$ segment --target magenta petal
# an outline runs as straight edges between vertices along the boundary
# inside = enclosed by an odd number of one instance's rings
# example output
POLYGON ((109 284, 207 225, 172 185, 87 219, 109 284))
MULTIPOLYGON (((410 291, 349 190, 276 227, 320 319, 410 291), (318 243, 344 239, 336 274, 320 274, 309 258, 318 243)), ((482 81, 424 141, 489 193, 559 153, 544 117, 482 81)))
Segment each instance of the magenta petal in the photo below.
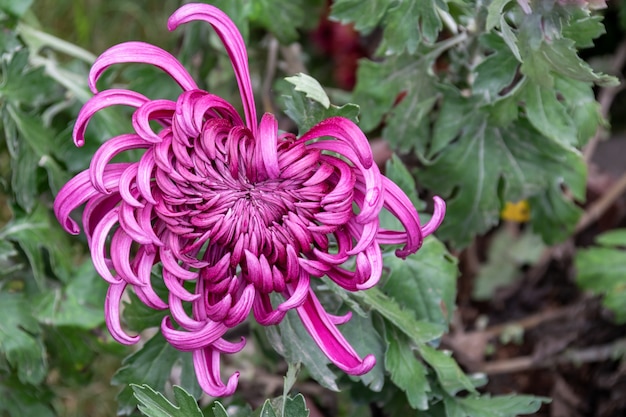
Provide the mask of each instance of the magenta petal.
POLYGON ((213 348, 217 350, 222 353, 227 353, 231 354, 236 353, 240 351, 245 347, 246 339, 242 336, 239 342, 232 342, 222 339, 218 339, 212 344, 213 348))
POLYGON ((427 224, 422 227, 422 233, 424 237, 431 234, 439 227, 443 220, 445 215, 446 209, 446 205, 443 199, 437 196, 433 196, 434 206, 434 211, 432 216, 430 220, 427 224))
POLYGON ((156 293, 150 284, 146 284, 148 285, 133 287, 135 293, 142 303, 149 307, 153 309, 159 310, 163 310, 168 308, 168 304, 162 301, 156 293))
POLYGON ((336 315, 328 314, 328 316, 331 322, 336 325, 339 325, 347 323, 351 318, 352 316, 352 312, 348 311, 345 315, 340 316, 336 315))
POLYGON ((406 195, 397 185, 387 178, 383 177, 385 189, 385 208, 395 215, 405 228, 406 232, 406 242, 405 247, 396 251, 396 255, 400 257, 405 257, 412 253, 416 252, 421 246, 423 241, 423 235, 416 209, 406 195))
POLYGON ((133 241, 143 245, 148 245, 153 243, 152 236, 144 231, 144 230, 135 217, 135 208, 123 201, 120 203, 119 221, 120 225, 133 241))
POLYGON ((236 390, 239 377, 239 372, 235 372, 228 380, 226 384, 221 381, 220 372, 220 355, 219 351, 210 346, 193 351, 193 361, 197 379, 200 386, 204 392, 213 397, 222 397, 232 395, 236 390))
POLYGON ((368 275, 365 281, 356 285, 358 290, 366 290, 375 286, 379 281, 382 275, 383 263, 382 256, 382 252, 378 244, 373 244, 368 247, 364 253, 360 253, 357 257, 357 267, 360 262, 366 262, 367 264, 368 275))
POLYGON ((184 309, 183 306, 182 300, 171 293, 170 292, 168 300, 170 302, 168 303, 170 312, 175 321, 184 329, 190 331, 197 331, 201 329, 205 326, 204 322, 195 320, 188 315, 184 309))
POLYGON ((231 307, 224 321, 224 324, 229 327, 233 327, 244 321, 249 314, 255 298, 256 291, 253 285, 249 284, 244 289, 238 301, 233 305, 231 307))
POLYGON ((212 116, 215 117, 224 117, 230 120, 231 125, 243 125, 243 122, 240 116, 232 105, 220 97, 212 94, 205 93, 203 97, 194 102, 193 111, 194 122, 198 125, 202 125, 203 121, 212 116))
POLYGON ((351 120, 341 117, 332 117, 322 121, 313 127, 299 139, 303 141, 307 141, 326 136, 330 136, 347 145, 358 157, 359 162, 367 169, 373 165, 373 157, 369 143, 361 130, 351 120))
POLYGON ((257 149, 261 156, 263 165, 267 174, 270 179, 279 178, 280 172, 278 161, 277 146, 278 122, 274 116, 268 113, 263 115, 259 128, 258 134, 257 149))
POLYGON ((139 193, 136 184, 137 175, 139 166, 138 163, 133 163, 128 166, 120 176, 118 184, 118 191, 122 199, 129 205, 135 208, 139 208, 145 205, 137 199, 139 193))
POLYGON ((161 326, 161 330, 163 335, 170 344, 177 349, 183 351, 191 351, 211 345, 214 341, 223 336, 229 328, 222 323, 218 323, 211 321, 207 321, 202 328, 195 331, 184 331, 173 329, 170 317, 164 317, 161 326))
POLYGON ((196 300, 202 296, 202 294, 192 293, 186 290, 182 284, 179 279, 174 276, 165 268, 163 268, 163 281, 167 288, 172 294, 181 299, 188 302, 192 302, 196 300))
POLYGON ((258 323, 265 326, 278 324, 284 317, 287 310, 274 310, 273 308, 268 294, 261 293, 257 292, 253 305, 253 310, 254 316, 258 323))
POLYGON ((159 134, 155 133, 150 125, 150 121, 164 119, 170 121, 176 109, 176 103, 169 100, 153 100, 144 104, 133 113, 132 120, 133 127, 138 135, 148 143, 157 144, 161 142, 162 138, 159 134))
POLYGON ((116 285, 121 283, 120 279, 113 277, 107 264, 105 255, 106 251, 105 247, 108 234, 118 221, 119 208, 117 207, 113 209, 103 217, 95 228, 93 233, 91 251, 92 261, 97 272, 104 280, 111 284, 116 285))
POLYGON ((349 229, 353 232, 353 235, 358 237, 357 243, 355 247, 347 251, 347 255, 354 255, 360 253, 372 244, 376 238, 379 228, 379 222, 376 218, 374 221, 367 223, 363 225, 357 225, 352 222, 348 224, 349 229), (359 231, 357 234, 357 230, 359 231))
POLYGON ((256 135, 256 112, 252 88, 249 73, 247 53, 243 39, 238 29, 228 16, 223 12, 215 7, 205 4, 191 3, 182 6, 169 17, 168 24, 169 30, 175 30, 179 25, 196 20, 202 20, 211 24, 223 43, 230 58, 238 84, 243 104, 246 123, 249 129, 256 135))
MULTIPOLYGON (((370 166, 369 168, 365 168, 352 148, 345 144, 337 141, 325 140, 320 141, 308 144, 307 147, 315 149, 326 150, 338 153, 354 164, 354 165, 361 177, 357 183, 360 182, 365 194, 365 199, 361 211, 356 218, 359 223, 366 223, 377 218, 384 203, 382 178, 386 177, 383 177, 375 164, 370 166)), ((323 204, 326 201, 322 200, 323 204)))
POLYGON ((135 134, 124 134, 110 139, 103 144, 96 152, 92 158, 89 170, 91 182, 96 189, 103 194, 112 192, 104 187, 104 172, 107 166, 114 157, 122 152, 133 149, 140 149, 149 147, 149 144, 135 134))
POLYGON ((89 74, 89 86, 92 92, 97 93, 96 83, 105 70, 111 66, 116 64, 127 63, 141 63, 150 64, 159 68, 167 73, 185 90, 190 90, 197 89, 197 85, 181 63, 168 52, 160 48, 150 44, 142 42, 126 42, 113 46, 101 54, 94 63, 89 74))
POLYGON ((73 132, 74 143, 78 146, 83 146, 85 141, 84 134, 88 124, 94 114, 103 109, 115 105, 124 105, 138 108, 149 100, 141 94, 132 91, 120 89, 110 89, 98 93, 87 101, 81 109, 77 117, 73 132))
POLYGON ((92 244, 92 236, 95 228, 105 215, 117 206, 121 201, 120 195, 116 193, 109 195, 103 194, 92 198, 86 204, 83 212, 82 221, 88 244, 90 248, 92 244))
POLYGON ((376 360, 373 355, 368 355, 362 359, 343 336, 339 331, 328 314, 321 305, 312 290, 309 290, 309 294, 304 304, 296 309, 301 319, 304 326, 317 344, 327 357, 338 367, 345 372, 351 375, 361 375, 368 372, 374 367, 376 360))
POLYGON ((286 311, 301 306, 306 300, 310 286, 310 276, 306 271, 302 271, 296 286, 290 285, 288 291, 290 297, 278 306, 278 310, 282 311, 286 311))
MULTIPOLYGON (((91 199, 100 195, 93 186, 89 178, 89 171, 87 170, 78 174, 64 185, 58 193, 54 203, 54 212, 59 222, 68 233, 74 234, 78 234, 80 230, 76 222, 70 216, 71 212, 91 199)), ((118 183, 120 174, 131 164, 112 164, 108 165, 104 173, 104 180, 105 188, 111 189, 118 183)))
POLYGON ((118 228, 114 233, 111 242, 110 249, 113 268, 118 274, 122 278, 128 283, 137 286, 142 286, 143 282, 138 278, 132 269, 130 263, 131 250, 133 241, 122 228, 118 228))
POLYGON ((161 248, 159 252, 163 266, 170 273, 179 279, 184 280, 192 280, 198 278, 198 272, 190 271, 182 266, 178 264, 177 260, 170 249, 161 248))
POLYGON ((121 299, 127 284, 125 283, 110 285, 105 300, 105 320, 109 331, 115 340, 123 344, 129 345, 137 343, 140 339, 140 335, 132 336, 128 335, 121 327, 120 319, 120 307, 121 299))

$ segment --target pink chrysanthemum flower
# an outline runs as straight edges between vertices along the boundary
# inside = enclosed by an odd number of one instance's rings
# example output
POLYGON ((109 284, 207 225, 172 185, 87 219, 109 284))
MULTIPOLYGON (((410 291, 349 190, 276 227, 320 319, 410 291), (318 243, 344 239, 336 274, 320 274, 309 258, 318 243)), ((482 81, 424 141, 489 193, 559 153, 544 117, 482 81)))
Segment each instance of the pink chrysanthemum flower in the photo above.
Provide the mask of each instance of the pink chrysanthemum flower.
POLYGON ((130 286, 142 302, 154 309, 169 309, 170 315, 163 320, 161 330, 167 341, 178 350, 191 351, 200 387, 213 397, 233 394, 239 376, 236 372, 224 384, 220 377, 220 354, 240 351, 246 341, 232 343, 222 338, 229 329, 245 320, 251 311, 258 322, 267 325, 279 323, 289 309, 295 309, 312 338, 335 365, 349 374, 358 375, 369 371, 376 361, 371 354, 361 359, 335 326, 350 319, 327 314, 311 289, 310 278, 326 276, 348 291, 366 290, 378 282, 382 269, 381 244, 400 244, 397 255, 403 257, 418 250, 425 236, 433 232, 442 220, 446 205, 437 197, 431 222, 421 228, 417 211, 399 187, 378 172, 365 136, 353 122, 336 116, 323 121, 299 138, 290 133, 279 133, 275 116, 266 114, 257 122, 245 46, 236 26, 222 11, 205 4, 185 4, 168 19, 169 30, 196 19, 211 23, 224 44, 232 62, 243 103, 245 123, 230 103, 199 88, 183 66, 169 53, 153 45, 137 42, 122 43, 104 52, 93 65, 88 80, 94 95, 81 109, 73 132, 76 146, 83 145, 86 126, 95 112, 115 104, 136 107, 132 119, 134 132, 111 138, 98 149, 89 167, 66 184, 58 194, 54 207, 57 218, 69 233, 79 234, 78 226, 69 213, 86 203, 82 220, 96 271, 110 284, 105 305, 106 323, 115 340, 130 345, 140 339, 123 331, 119 318, 122 293, 130 286), (135 62, 155 65, 170 75, 183 89, 177 101, 151 100, 136 92, 119 89, 97 90, 96 81, 110 65, 135 62), (167 301, 158 297, 151 285, 150 275, 154 265, 161 265, 163 280, 169 292, 167 301), (404 225, 405 231, 382 230, 377 216, 384 207, 404 225), (112 158, 126 150, 145 150, 137 163, 111 163, 112 158), (285 301, 274 307, 270 300, 270 293, 280 293, 285 301), (155 132, 152 121, 161 126, 155 132))

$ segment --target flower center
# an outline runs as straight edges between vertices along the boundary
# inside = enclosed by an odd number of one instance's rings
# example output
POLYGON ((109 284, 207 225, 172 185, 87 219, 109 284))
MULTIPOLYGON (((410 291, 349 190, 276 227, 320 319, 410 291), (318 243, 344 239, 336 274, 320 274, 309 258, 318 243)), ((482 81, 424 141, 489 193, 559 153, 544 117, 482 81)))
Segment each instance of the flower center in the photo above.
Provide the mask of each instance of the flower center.
POLYGON ((318 237, 309 228, 316 225, 315 215, 322 210, 321 201, 328 188, 324 182, 308 185, 303 184, 314 175, 321 164, 319 151, 308 151, 303 145, 295 144, 295 136, 288 134, 279 138, 278 155, 281 174, 278 178, 269 178, 250 131, 245 127, 225 125, 225 119, 213 119, 206 122, 201 133, 196 137, 181 136, 175 125, 155 150, 156 174, 156 190, 159 194, 155 211, 167 226, 167 233, 175 235, 179 240, 181 251, 195 257, 200 262, 207 245, 231 254, 230 263, 233 267, 241 263, 247 250, 257 257, 263 256, 271 264, 286 265, 288 246, 296 253, 309 253, 318 237), (296 173, 294 166, 295 161, 307 161, 298 165, 296 173))

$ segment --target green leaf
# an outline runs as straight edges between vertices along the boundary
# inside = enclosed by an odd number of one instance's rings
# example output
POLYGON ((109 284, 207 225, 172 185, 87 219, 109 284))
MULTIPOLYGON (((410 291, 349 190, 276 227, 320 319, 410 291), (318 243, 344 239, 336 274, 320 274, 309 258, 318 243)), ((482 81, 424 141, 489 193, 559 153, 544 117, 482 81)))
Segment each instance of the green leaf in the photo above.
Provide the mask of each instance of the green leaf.
POLYGON ((5 355, 9 364, 16 369, 19 381, 23 383, 38 384, 42 382, 46 376, 48 367, 41 335, 41 329, 31 312, 31 304, 23 294, 0 292, 0 332, 0 352, 5 355))
POLYGON ((626 243, 626 230, 620 229, 600 236, 597 241, 606 247, 595 247, 579 250, 575 258, 575 265, 577 272, 577 282, 582 289, 590 291, 595 294, 603 295, 603 305, 615 314, 615 321, 620 324, 626 323, 626 252, 623 248, 626 243))
POLYGON ((197 383, 191 366, 184 366, 192 363, 191 353, 178 351, 167 342, 159 332, 149 340, 140 349, 124 359, 122 366, 115 374, 112 379, 112 385, 122 385, 123 387, 117 397, 119 415, 130 415, 136 406, 137 401, 129 384, 145 384, 163 391, 169 379, 174 365, 182 364, 181 385, 185 390, 195 396, 200 396, 201 390, 197 383))
POLYGON ((42 206, 37 205, 29 215, 17 210, 14 218, 0 230, 0 239, 5 239, 17 243, 27 256, 37 285, 40 291, 45 288, 46 270, 46 264, 48 260, 53 270, 62 281, 66 281, 70 275, 70 248, 67 237, 56 220, 52 218, 52 213, 42 206))
POLYGON ((50 102, 57 96, 54 91, 59 89, 48 76, 45 75, 43 67, 34 67, 29 64, 29 51, 26 49, 21 49, 13 54, 4 54, 1 58, 1 65, 0 98, 9 102, 14 106, 18 106, 22 104, 31 108, 50 102))
POLYGON ((404 309, 392 298, 386 295, 378 288, 374 287, 369 290, 351 293, 351 296, 356 299, 365 307, 376 311, 393 324, 410 338, 415 343, 419 345, 435 340, 441 336, 446 326, 423 320, 417 320, 413 311, 404 309))
POLYGON ((45 326, 45 338, 44 342, 47 350, 47 355, 50 362, 49 367, 52 369, 58 369, 63 370, 63 378, 64 384, 81 384, 89 383, 98 371, 95 367, 99 367, 98 358, 102 353, 102 343, 98 335, 100 329, 96 328, 82 330, 76 327, 60 326, 45 326))
POLYGON ((403 260, 394 256, 387 256, 384 261, 385 265, 390 271, 389 277, 382 288, 384 292, 398 302, 403 309, 412 310, 415 314, 416 318, 430 322, 447 326, 451 318, 454 308, 456 280, 458 274, 456 260, 447 251, 444 245, 433 237, 427 237, 419 251, 403 260))
POLYGON ((23 384, 13 376, 7 378, 3 376, 0 382, 0 398, 3 398, 0 402, 0 414, 5 416, 5 412, 11 417, 28 417, 32 416, 41 417, 54 417, 58 415, 53 412, 50 403, 52 399, 52 393, 45 387, 23 384))
POLYGON ((282 97, 284 106, 284 112, 297 124, 300 135, 304 133, 321 121, 330 117, 338 116, 347 118, 356 123, 358 121, 359 107, 353 104, 346 104, 340 107, 333 105, 326 108, 317 101, 307 98, 305 94, 294 89, 291 95, 285 95, 282 97))
POLYGON ((602 23, 603 17, 598 15, 591 16, 589 10, 585 10, 585 8, 575 8, 574 12, 575 14, 570 21, 568 25, 563 28, 563 36, 574 41, 577 49, 589 48, 594 46, 593 40, 606 33, 605 27, 602 23))
POLYGON ((529 203, 531 212, 531 223, 534 231, 540 234, 546 244, 552 245, 563 241, 571 236, 584 210, 577 205, 570 196, 567 196, 562 189, 562 182, 557 178, 544 192, 529 199, 529 203))
POLYGON ((607 246, 626 247, 626 229, 616 229, 601 234, 596 237, 596 243, 603 246, 607 246))
POLYGON ((211 410, 213 414, 213 417, 229 417, 227 412, 226 410, 220 402, 216 401, 215 401, 212 406, 211 410))
POLYGON ((204 417, 195 398, 180 387, 175 385, 173 387, 174 396, 178 405, 175 405, 169 401, 160 393, 155 391, 149 386, 145 384, 139 385, 131 384, 134 395, 139 402, 138 409, 145 415, 149 417, 204 417))
MULTIPOLYGON (((252 0, 211 0, 210 3, 218 8, 228 15, 229 17, 235 24, 242 35, 243 39, 247 43, 249 36, 249 25, 248 20, 251 8, 252 0)), ((193 53, 198 53, 198 49, 193 49, 193 53)), ((191 39, 188 41, 192 42, 195 40, 191 39)), ((183 59, 181 62, 185 62, 183 59)))
POLYGON ((490 300, 497 288, 512 283, 520 274, 520 268, 525 265, 534 265, 539 259, 545 247, 540 236, 525 230, 521 234, 511 233, 509 229, 503 227, 494 233, 487 255, 487 261, 482 264, 475 279, 472 297, 477 300, 490 300))
MULTIPOLYGON (((168 314, 167 310, 159 310, 153 309, 147 306, 132 292, 127 292, 130 302, 124 301, 123 317, 126 325, 131 331, 140 332, 149 328, 160 327, 163 317, 168 314)), ((159 274, 151 273, 151 284, 155 292, 163 299, 167 299, 168 290, 162 278, 157 275, 159 274)))
POLYGON ((388 178, 401 188, 408 197, 418 211, 426 208, 425 202, 419 199, 416 186, 415 180, 400 158, 394 153, 386 163, 385 168, 385 176, 388 178))
POLYGON ((1 10, 9 14, 18 17, 22 17, 31 6, 34 0, 0 0, 0 10, 1 10))
MULTIPOLYGON (((498 222, 502 201, 516 201, 543 194, 552 186, 555 179, 568 187, 575 198, 582 200, 585 196, 585 165, 579 152, 547 139, 521 119, 504 126, 495 126, 490 123, 489 107, 482 107, 479 99, 463 97, 451 90, 446 92, 441 111, 441 117, 436 121, 435 132, 441 133, 432 140, 446 143, 445 152, 441 152, 430 166, 426 166, 419 174, 420 180, 434 192, 448 199, 447 216, 438 232, 439 237, 461 246, 466 245, 477 234, 483 233, 498 222), (446 125, 454 116, 463 114, 453 126, 446 125)), ((433 147, 444 149, 441 145, 434 143, 433 147)))
POLYGON ((356 30, 367 34, 377 27, 389 7, 390 2, 387 0, 370 0, 366 1, 360 0, 337 0, 332 3, 330 18, 341 22, 345 24, 353 23, 356 30))
POLYGON ((275 327, 265 327, 268 338, 276 350, 290 363, 301 363, 305 366, 312 378, 325 387, 334 391, 339 391, 336 381, 337 376, 328 366, 330 363, 328 359, 322 352, 301 323, 300 319, 295 311, 289 311, 283 320, 278 324, 278 332, 275 327))
POLYGON ((550 402, 546 398, 523 395, 514 395, 496 396, 492 397, 488 395, 474 396, 470 396, 463 398, 447 396, 446 394, 444 401, 447 417, 514 417, 519 415, 532 414, 538 411, 543 403, 550 402))
POLYGON ((524 88, 520 98, 525 101, 526 114, 529 121, 536 129, 548 138, 566 145, 578 145, 577 130, 573 120, 567 112, 565 106, 561 103, 557 97, 557 91, 552 87, 545 87, 538 84, 527 83, 524 88))
POLYGON ((492 0, 487 9, 486 27, 485 28, 486 32, 492 31, 501 21, 504 11, 505 6, 512 2, 514 0, 492 0))
POLYGON ((374 327, 371 317, 366 318, 358 315, 353 315, 349 321, 341 326, 341 332, 358 354, 362 357, 366 355, 371 354, 378 359, 375 366, 367 373, 359 377, 363 383, 375 392, 380 392, 383 387, 385 376, 385 369, 381 360, 384 355, 385 348, 383 340, 374 327))
POLYGON ((387 11, 383 20, 383 36, 381 44, 377 51, 379 55, 384 56, 401 53, 406 49, 409 54, 414 54, 421 42, 430 45, 435 43, 442 28, 442 23, 436 8, 447 11, 446 3, 438 0, 422 0, 420 1, 404 1, 393 3, 387 11))
POLYGON ((285 80, 295 86, 294 90, 300 92, 305 93, 306 97, 319 103, 327 110, 330 106, 330 100, 320 83, 315 78, 303 73, 298 73, 297 75, 285 78, 285 80))
POLYGON ((259 414, 259 417, 277 417, 277 415, 272 405, 270 400, 269 399, 264 402, 264 403, 259 414))
POLYGON ((508 46, 501 37, 492 33, 484 35, 479 39, 481 43, 491 54, 486 57, 483 61, 474 68, 475 78, 472 87, 474 93, 482 94, 487 102, 493 102, 497 100, 504 89, 510 86, 515 78, 519 62, 508 46))
POLYGON ((68 178, 67 174, 58 168, 57 164, 51 162, 54 151, 54 135, 50 129, 43 125, 41 118, 25 113, 12 105, 7 105, 2 113, 7 143, 12 159, 12 165, 14 169, 12 179, 12 189, 18 204, 28 211, 32 210, 39 195, 39 179, 37 167, 41 166, 47 171, 50 184, 57 185, 64 183, 68 178))
POLYGON ((577 133, 577 146, 582 148, 597 132, 599 126, 605 122, 602 117, 601 113, 600 104, 596 100, 592 84, 562 77, 555 77, 555 88, 561 99, 560 102, 565 106, 566 110, 570 117, 577 133))
POLYGON ((532 19, 528 18, 520 31, 519 40, 522 61, 521 72, 529 77, 536 83, 549 87, 553 86, 554 81, 553 74, 560 74, 568 78, 585 82, 591 82, 603 86, 614 86, 620 83, 616 77, 595 72, 589 65, 578 56, 575 41, 565 38, 550 39, 545 36, 538 40, 537 36, 543 36, 541 19, 532 19))
POLYGON ((57 326, 73 326, 85 329, 93 329, 104 323, 104 301, 108 286, 106 282, 101 279, 94 269, 91 261, 87 261, 74 273, 65 287, 45 292, 36 302, 33 308, 35 317, 43 324, 57 326))
POLYGON ((428 402, 430 389, 430 386, 426 377, 427 371, 423 364, 417 359, 407 336, 401 333, 394 327, 390 325, 386 327, 385 337, 387 345, 387 349, 385 355, 385 367, 390 374, 392 382, 406 393, 407 400, 412 408, 422 410, 426 410, 429 406, 428 402))
POLYGON ((308 417, 310 413, 309 409, 306 406, 306 402, 304 397, 302 394, 298 394, 292 398, 287 395, 284 407, 284 415, 281 417, 308 417))
POLYGON ((460 368, 456 361, 450 355, 451 353, 438 350, 433 348, 428 345, 420 345, 418 350, 424 361, 432 367, 436 374, 441 387, 449 394, 453 396, 462 390, 466 390, 475 393, 476 391, 471 381, 460 368))
POLYGON ((383 136, 393 148, 405 153, 414 148, 420 153, 424 152, 428 135, 428 117, 433 109, 439 94, 436 87, 437 83, 430 68, 437 53, 427 53, 418 58, 406 55, 392 56, 382 62, 362 60, 359 65, 353 99, 361 108, 360 126, 366 133, 378 127, 385 116, 387 118, 383 136), (399 103, 394 105, 399 98, 399 103))
POLYGON ((308 21, 315 19, 315 17, 305 13, 306 8, 304 0, 256 0, 251 3, 251 10, 250 19, 259 23, 276 36, 281 43, 286 44, 296 41, 299 38, 297 29, 301 27, 308 21))

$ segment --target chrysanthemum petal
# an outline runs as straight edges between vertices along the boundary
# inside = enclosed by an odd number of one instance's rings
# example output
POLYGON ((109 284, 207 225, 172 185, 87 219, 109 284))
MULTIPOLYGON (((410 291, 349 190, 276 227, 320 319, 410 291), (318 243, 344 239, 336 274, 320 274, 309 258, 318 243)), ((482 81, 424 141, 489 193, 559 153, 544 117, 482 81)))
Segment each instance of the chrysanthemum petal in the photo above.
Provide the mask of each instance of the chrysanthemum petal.
POLYGON ((80 110, 73 131, 74 144, 80 147, 84 145, 85 140, 84 135, 88 124, 94 114, 105 108, 116 105, 124 105, 137 108, 149 101, 148 98, 139 93, 133 91, 121 89, 109 89, 98 93, 89 99, 80 110))
POLYGON ((306 300, 310 286, 310 276, 306 271, 302 271, 296 285, 290 285, 288 290, 289 298, 280 304, 277 308, 278 310, 285 311, 301 306, 306 300))
POLYGON ((227 353, 231 354, 236 353, 240 351, 245 347, 246 339, 242 336, 239 342, 231 342, 221 338, 214 341, 212 345, 214 349, 215 349, 222 353, 227 353))
POLYGON ((421 247, 423 240, 423 235, 416 209, 406 195, 397 185, 387 178, 383 176, 383 181, 385 189, 385 203, 384 207, 392 213, 402 224, 406 232, 406 243, 404 248, 396 250, 396 255, 403 258, 416 251, 421 247))
POLYGON ((221 381, 220 372, 220 353, 210 345, 206 347, 199 349, 193 351, 193 361, 197 379, 200 386, 204 392, 213 397, 221 397, 233 395, 237 387, 239 376, 239 372, 235 372, 228 380, 226 384, 221 381))
POLYGON ((365 169, 370 168, 373 164, 373 157, 370 145, 362 131, 350 120, 342 117, 331 117, 322 121, 313 127, 300 138, 301 141, 307 141, 326 136, 332 137, 345 144, 358 156, 358 160, 365 169))
POLYGON ((192 332, 174 329, 170 317, 164 317, 161 326, 161 330, 163 335, 170 344, 177 349, 183 351, 191 351, 203 348, 210 345, 216 340, 224 335, 228 328, 222 323, 215 322, 208 320, 201 329, 192 332))
POLYGON ((171 15, 168 21, 168 26, 169 30, 175 30, 179 25, 196 20, 202 20, 211 24, 222 41, 229 56, 233 67, 238 84, 242 100, 246 122, 249 129, 256 135, 256 112, 252 88, 249 73, 247 52, 245 46, 242 36, 232 21, 225 13, 213 6, 205 4, 191 3, 182 6, 175 13, 171 15))
POLYGON ((171 120, 176 110, 176 103, 169 100, 160 99, 158 100, 153 100, 145 103, 134 112, 132 118, 132 125, 138 135, 147 142, 153 144, 162 142, 162 136, 154 131, 149 121, 158 120, 171 120))
POLYGON ((361 211, 356 218, 359 223, 366 223, 378 217, 380 210, 384 204, 382 179, 383 177, 375 164, 371 165, 368 169, 364 167, 356 153, 350 146, 336 141, 326 140, 320 140, 320 141, 308 144, 307 147, 317 149, 335 152, 344 157, 356 167, 360 175, 365 193, 365 199, 361 211))
MULTIPOLYGON (((64 185, 58 193, 54 203, 54 211, 59 222, 68 233, 74 234, 78 234, 80 230, 76 222, 70 216, 71 212, 78 207, 84 204, 92 198, 100 195, 91 183, 88 169, 78 174, 64 185)), ((113 189, 118 182, 120 174, 131 164, 125 163, 120 163, 116 164, 109 164, 104 173, 104 182, 105 188, 113 189)))
POLYGON ((433 196, 434 205, 434 209, 433 214, 430 220, 427 224, 422 227, 422 233, 424 237, 425 237, 433 233, 441 224, 445 216, 446 209, 446 205, 443 199, 437 196, 433 196))
POLYGON ((106 250, 105 247, 108 234, 118 221, 119 208, 117 207, 113 209, 103 217, 95 228, 92 238, 91 254, 94 267, 97 272, 104 280, 113 285, 120 284, 121 279, 113 277, 106 262, 105 257, 106 250))
POLYGON ((109 286, 105 300, 105 321, 110 332, 114 339, 123 344, 128 345, 137 343, 140 339, 140 335, 130 336, 122 329, 120 321, 120 305, 122 296, 127 285, 126 282, 109 286))
POLYGON ((231 306, 225 319, 224 320, 224 324, 229 327, 233 327, 244 321, 249 314, 252 308, 256 292, 253 284, 249 284, 244 289, 238 301, 231 306))
POLYGON ((356 285, 358 290, 366 290, 376 285, 379 281, 382 275, 383 263, 382 256, 382 252, 378 244, 372 244, 362 253, 357 256, 357 265, 359 265, 359 256, 362 262, 367 262, 367 267, 368 273, 366 278, 363 282, 356 285))
POLYGON ((181 63, 168 52, 160 48, 150 44, 142 42, 126 42, 114 46, 105 51, 97 58, 92 67, 89 74, 89 87, 94 94, 98 92, 96 85, 97 81, 107 68, 115 64, 128 63, 141 63, 150 64, 159 68, 167 73, 181 86, 183 90, 190 90, 197 89, 196 83, 181 63))
POLYGON ((170 293, 168 297, 168 303, 170 312, 174 320, 183 328, 188 331, 197 331, 203 328, 205 324, 204 322, 196 320, 188 315, 183 306, 182 300, 174 295, 175 294, 170 293))
POLYGON ((136 134, 123 134, 110 139, 103 144, 95 153, 90 164, 89 172, 92 183, 97 190, 102 193, 109 193, 112 192, 104 187, 104 172, 106 167, 114 157, 122 152, 134 149, 144 149, 150 146, 136 134))
POLYGON ((277 146, 278 123, 275 117, 269 113, 265 113, 262 118, 259 126, 257 146, 257 151, 261 156, 263 165, 268 176, 270 179, 278 178, 280 171, 278 163, 277 146))
POLYGON ((375 364, 376 360, 373 355, 368 355, 362 359, 338 330, 333 321, 328 315, 311 289, 304 304, 296 309, 300 317, 305 328, 326 356, 338 367, 345 372, 351 375, 361 375, 371 370, 375 364))
POLYGON ((122 278, 128 283, 137 286, 142 286, 143 282, 138 278, 132 269, 130 263, 131 250, 133 241, 129 236, 122 228, 118 228, 113 234, 110 246, 111 257, 113 268, 118 274, 122 278))
POLYGON ((288 310, 283 310, 273 309, 269 295, 265 293, 256 292, 255 299, 253 305, 253 313, 256 320, 259 324, 266 326, 278 324, 284 317, 287 311, 288 310))

